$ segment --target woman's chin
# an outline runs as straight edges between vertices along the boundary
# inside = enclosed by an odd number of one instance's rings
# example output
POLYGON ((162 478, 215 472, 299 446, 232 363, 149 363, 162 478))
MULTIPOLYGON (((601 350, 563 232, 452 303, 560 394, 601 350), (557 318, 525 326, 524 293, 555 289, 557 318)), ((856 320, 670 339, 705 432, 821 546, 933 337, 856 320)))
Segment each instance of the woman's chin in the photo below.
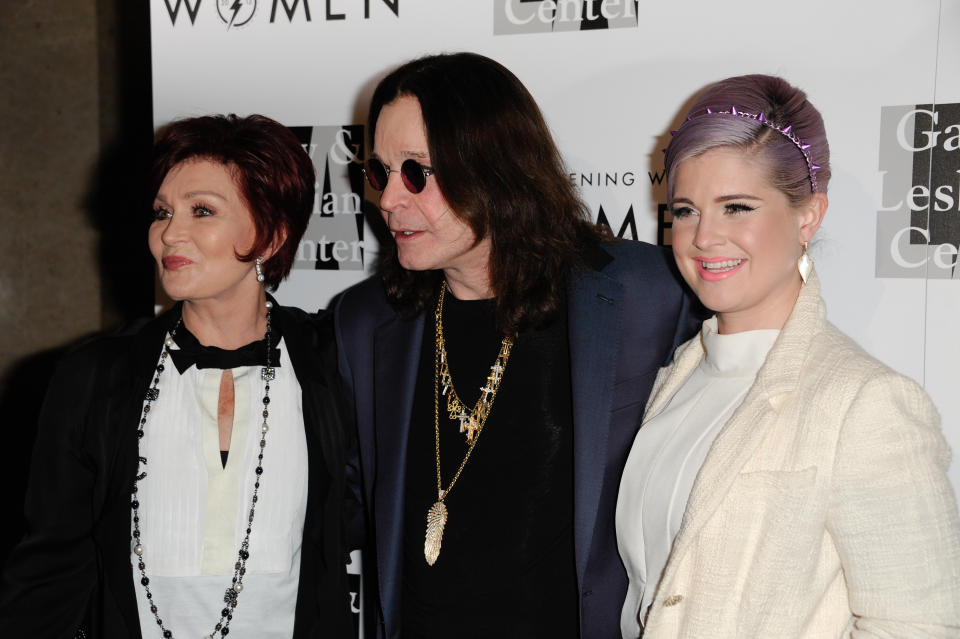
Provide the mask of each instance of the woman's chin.
POLYGON ((192 286, 187 286, 181 283, 170 281, 170 278, 165 279, 161 278, 160 283, 160 287, 164 295, 169 299, 175 302, 184 301, 188 301, 197 295, 192 286))

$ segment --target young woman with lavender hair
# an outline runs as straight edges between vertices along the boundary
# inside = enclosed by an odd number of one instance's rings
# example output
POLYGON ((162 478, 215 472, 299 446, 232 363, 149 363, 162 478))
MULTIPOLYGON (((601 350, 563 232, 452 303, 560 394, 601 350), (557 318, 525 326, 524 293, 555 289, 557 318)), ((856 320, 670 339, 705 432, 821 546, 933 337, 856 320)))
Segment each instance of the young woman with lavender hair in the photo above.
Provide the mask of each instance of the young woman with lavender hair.
POLYGON ((955 497, 946 474, 950 456, 934 405, 920 386, 876 361, 827 321, 817 275, 806 251, 827 210, 829 154, 822 118, 803 93, 778 77, 753 75, 728 78, 709 87, 695 103, 665 152, 669 203, 673 213, 673 250, 680 272, 704 305, 716 313, 658 375, 621 481, 616 517, 618 544, 631 581, 620 620, 623 637, 780 637, 960 637, 960 528, 955 497))

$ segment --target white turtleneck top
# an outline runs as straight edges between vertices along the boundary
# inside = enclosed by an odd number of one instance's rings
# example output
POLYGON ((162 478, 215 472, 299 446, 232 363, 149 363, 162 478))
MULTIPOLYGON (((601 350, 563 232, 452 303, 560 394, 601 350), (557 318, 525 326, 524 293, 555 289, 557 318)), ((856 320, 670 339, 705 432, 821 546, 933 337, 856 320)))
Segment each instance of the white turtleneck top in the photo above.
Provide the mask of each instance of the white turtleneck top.
POLYGON ((769 351, 779 334, 779 330, 758 330, 722 335, 717 333, 717 319, 712 318, 704 322, 700 336, 705 354, 698 367, 656 414, 647 417, 633 444, 622 476, 616 512, 616 529, 619 550, 629 576, 629 586, 621 617, 621 631, 624 638, 634 639, 639 636, 641 624, 653 599, 682 519, 695 479, 715 439, 749 390, 769 351))

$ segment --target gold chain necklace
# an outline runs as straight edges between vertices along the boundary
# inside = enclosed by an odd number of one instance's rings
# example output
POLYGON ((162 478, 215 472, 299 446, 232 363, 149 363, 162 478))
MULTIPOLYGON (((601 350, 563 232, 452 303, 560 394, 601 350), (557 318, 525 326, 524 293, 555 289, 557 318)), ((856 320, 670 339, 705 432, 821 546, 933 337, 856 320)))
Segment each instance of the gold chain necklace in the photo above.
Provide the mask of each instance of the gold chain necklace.
POLYGON ((498 356, 488 375, 486 384, 481 390, 482 394, 473 408, 468 411, 456 394, 450 373, 443 334, 442 314, 446 285, 442 283, 435 313, 435 377, 434 381, 435 445, 438 500, 428 509, 424 551, 427 563, 432 566, 440 553, 443 531, 449 515, 444 501, 459 478, 477 443, 498 391, 514 341, 512 336, 504 336, 498 356), (460 420, 460 432, 467 432, 468 449, 457 471, 445 490, 442 486, 440 453, 439 400, 441 394, 446 395, 448 418, 460 420), (440 390, 441 381, 443 385, 442 394, 440 390))

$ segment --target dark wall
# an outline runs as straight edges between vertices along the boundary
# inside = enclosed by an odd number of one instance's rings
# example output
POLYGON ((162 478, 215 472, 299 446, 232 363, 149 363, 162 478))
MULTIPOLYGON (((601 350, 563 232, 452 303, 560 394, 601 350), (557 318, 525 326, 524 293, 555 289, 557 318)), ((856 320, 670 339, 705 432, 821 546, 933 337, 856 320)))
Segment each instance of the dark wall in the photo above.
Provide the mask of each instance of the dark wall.
POLYGON ((39 409, 49 376, 62 349, 80 337, 152 311, 153 277, 145 242, 147 211, 142 194, 142 179, 152 137, 149 19, 149 3, 118 0, 0 2, 0 120, 3 134, 0 138, 0 411, 6 425, 12 472, 5 473, 11 498, 0 543, 2 557, 22 532, 22 503, 39 409))

